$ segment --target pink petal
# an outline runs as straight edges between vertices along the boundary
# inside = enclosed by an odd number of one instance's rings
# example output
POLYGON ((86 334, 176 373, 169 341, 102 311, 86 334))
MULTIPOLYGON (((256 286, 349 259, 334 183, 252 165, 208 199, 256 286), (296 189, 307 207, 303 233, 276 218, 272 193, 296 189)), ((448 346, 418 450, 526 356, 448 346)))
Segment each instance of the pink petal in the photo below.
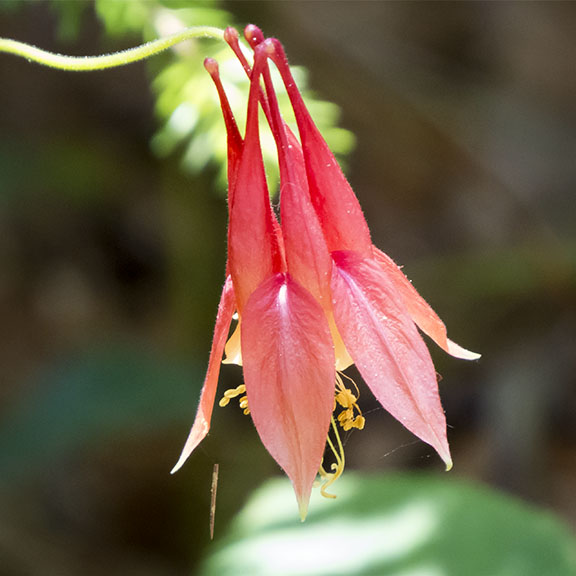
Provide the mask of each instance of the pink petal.
POLYGON ((436 374, 428 350, 397 293, 393 284, 375 261, 351 252, 337 252, 332 254, 335 262, 332 281, 335 320, 347 348, 364 379, 383 407, 417 436, 435 448, 448 467, 452 466, 446 435, 446 423, 438 392, 436 374))
POLYGON ((451 355, 460 359, 473 360, 480 358, 479 354, 466 350, 448 339, 445 325, 435 312, 414 287, 410 281, 390 257, 375 247, 373 247, 374 256, 394 286, 395 290, 400 294, 407 309, 412 319, 424 333, 428 335, 435 343, 451 355))
POLYGON ((202 390, 199 404, 194 422, 179 460, 170 473, 175 473, 184 463, 193 451, 204 438, 208 434, 216 392, 222 356, 235 308, 235 301, 232 281, 229 276, 225 282, 218 309, 213 340, 210 355, 207 372, 202 390))
POLYGON ((245 308, 241 332, 244 374, 249 406, 254 423, 265 447, 291 479, 299 505, 301 517, 305 517, 312 486, 322 461, 334 402, 334 388, 335 376, 333 347, 327 320, 321 307, 309 293, 288 276, 279 273, 263 283, 251 296, 245 308))
POLYGON ((292 105, 298 126, 307 172, 311 198, 323 228, 329 250, 354 250, 367 255, 371 252, 370 233, 359 203, 335 158, 315 124, 308 111, 292 75, 282 45, 275 39, 268 39, 260 45, 268 44, 271 58, 280 72, 292 105))

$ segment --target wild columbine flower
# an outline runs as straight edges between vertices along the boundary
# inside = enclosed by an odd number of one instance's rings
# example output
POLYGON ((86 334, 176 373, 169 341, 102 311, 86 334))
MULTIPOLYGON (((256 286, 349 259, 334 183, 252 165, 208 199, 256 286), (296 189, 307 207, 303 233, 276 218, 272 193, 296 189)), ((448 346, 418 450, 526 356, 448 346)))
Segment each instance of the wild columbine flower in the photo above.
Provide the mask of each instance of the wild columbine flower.
POLYGON ((209 364, 196 418, 175 472, 208 433, 221 361, 226 348, 226 361, 243 365, 244 385, 224 393, 220 406, 241 395, 240 406, 251 416, 263 444, 292 480, 302 520, 306 515, 311 489, 320 473, 322 495, 332 497, 325 489, 343 472, 344 453, 337 429, 364 428, 364 419, 358 405, 358 388, 342 371, 354 363, 381 405, 417 436, 435 448, 449 469, 452 464, 446 434, 446 423, 439 397, 435 369, 417 326, 452 356, 472 360, 479 357, 447 339, 445 326, 396 265, 372 244, 368 227, 356 197, 310 115, 290 71, 282 46, 276 39, 265 39, 258 28, 249 25, 244 33, 255 54, 252 70, 239 48, 236 31, 228 29, 224 35, 251 78, 245 138, 240 135, 219 78, 217 64, 207 59, 206 66, 216 84, 227 130, 228 144, 229 213, 227 277, 218 312, 209 364), (271 207, 260 146, 258 110, 262 106, 277 145, 280 174, 280 225, 271 207), (288 93, 298 126, 299 140, 282 120, 267 63, 275 63, 288 93), (322 463, 327 443, 335 460, 327 472, 322 463), (238 314, 238 325, 226 344, 234 313, 238 314))

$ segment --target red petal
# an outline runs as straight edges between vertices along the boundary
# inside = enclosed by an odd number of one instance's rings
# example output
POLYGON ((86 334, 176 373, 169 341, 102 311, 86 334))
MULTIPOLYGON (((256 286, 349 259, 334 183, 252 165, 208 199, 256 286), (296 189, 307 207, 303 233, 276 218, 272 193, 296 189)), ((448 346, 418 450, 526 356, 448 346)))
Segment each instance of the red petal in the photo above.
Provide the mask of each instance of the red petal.
POLYGON ((207 372, 202 390, 199 404, 193 425, 179 460, 170 473, 175 473, 184 463, 193 451, 208 433, 216 393, 221 361, 233 314, 235 310, 235 303, 233 285, 230 277, 228 277, 224 286, 218 309, 213 340, 210 355, 207 372))
POLYGON ((446 421, 439 397, 435 370, 428 351, 423 341, 397 293, 393 284, 375 261, 350 252, 337 252, 332 255, 335 262, 332 281, 335 319, 347 349, 364 379, 383 407, 417 436, 435 448, 449 468, 451 461, 446 435, 446 421))
POLYGON ((308 187, 306 168, 300 143, 281 117, 276 95, 267 64, 268 53, 266 49, 268 45, 256 46, 253 76, 263 76, 269 105, 270 121, 277 147, 280 172, 280 203, 283 236, 288 268, 293 279, 308 290, 326 309, 330 310, 330 276, 332 264, 320 222, 311 201, 308 187))
POLYGON ((448 339, 445 325, 435 312, 414 287, 410 281, 390 257, 373 246, 374 256, 394 286, 395 290, 399 293, 412 319, 424 333, 428 335, 435 343, 451 355, 462 359, 473 360, 480 358, 479 354, 466 350, 448 339))
MULTIPOLYGON (((237 166, 241 155, 243 142, 221 81, 217 62, 211 58, 206 58, 203 64, 210 75, 216 87, 225 124, 227 136, 228 179, 230 183, 229 188, 230 195, 233 193, 233 184, 235 180, 237 166)), ((232 198, 229 196, 229 203, 232 204, 232 198)))
POLYGON ((284 239, 288 269, 295 279, 310 292, 328 312, 331 308, 331 302, 330 279, 332 263, 321 227, 309 197, 307 189, 295 181, 284 178, 281 182, 281 194, 280 199, 283 235, 284 239))
POLYGON ((370 233, 359 203, 335 158, 311 117, 293 78, 282 45, 276 39, 269 39, 262 43, 273 47, 271 57, 278 68, 283 80, 294 111, 300 135, 306 166, 311 199, 320 219, 330 251, 339 250, 354 250, 367 255, 371 252, 370 233))
POLYGON ((228 235, 230 271, 233 279, 238 309, 240 314, 250 295, 267 277, 283 269, 283 251, 279 225, 271 209, 260 144, 258 122, 259 77, 253 74, 249 96, 246 131, 241 159, 238 164, 236 180, 231 198, 229 231, 228 235))
POLYGON ((334 384, 335 380, 334 355, 329 327, 323 309, 308 292, 289 277, 279 274, 270 278, 253 293, 245 308, 241 333, 245 383, 248 397, 248 403, 254 423, 265 447, 291 479, 299 504, 301 516, 305 516, 312 486, 322 461, 334 402, 334 384))

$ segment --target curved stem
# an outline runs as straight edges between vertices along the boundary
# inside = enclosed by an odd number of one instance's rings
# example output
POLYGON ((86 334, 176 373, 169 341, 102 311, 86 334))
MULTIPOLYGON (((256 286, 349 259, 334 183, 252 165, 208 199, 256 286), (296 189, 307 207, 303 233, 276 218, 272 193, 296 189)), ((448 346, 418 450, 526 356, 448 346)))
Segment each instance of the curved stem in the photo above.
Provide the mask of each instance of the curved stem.
POLYGON ((52 53, 24 43, 10 39, 0 38, 0 51, 16 55, 42 65, 62 70, 73 71, 90 71, 101 70, 125 65, 151 57, 181 42, 194 38, 210 38, 222 40, 224 32, 219 28, 204 26, 190 28, 163 38, 158 39, 130 49, 110 54, 98 56, 80 57, 69 56, 52 53))

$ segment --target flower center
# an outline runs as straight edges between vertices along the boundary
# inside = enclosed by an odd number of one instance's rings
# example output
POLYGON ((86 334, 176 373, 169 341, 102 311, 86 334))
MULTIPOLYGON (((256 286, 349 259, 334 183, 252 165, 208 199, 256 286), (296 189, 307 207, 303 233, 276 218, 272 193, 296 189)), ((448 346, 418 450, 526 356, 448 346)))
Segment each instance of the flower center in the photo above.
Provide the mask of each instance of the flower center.
MULTIPOLYGON (((326 490, 342 475, 345 467, 345 460, 344 449, 338 426, 347 432, 354 428, 362 430, 365 424, 365 419, 358 404, 359 390, 353 379, 341 372, 336 372, 334 407, 329 432, 327 436, 327 445, 332 453, 334 461, 330 466, 329 471, 324 468, 324 460, 319 469, 319 478, 314 485, 320 486, 320 492, 323 497, 333 499, 337 497, 326 490), (344 379, 353 385, 353 389, 346 387, 344 379)), ((239 405, 245 415, 250 414, 246 392, 246 386, 242 384, 235 388, 226 390, 219 402, 220 408, 228 405, 232 399, 239 397, 239 405)))

